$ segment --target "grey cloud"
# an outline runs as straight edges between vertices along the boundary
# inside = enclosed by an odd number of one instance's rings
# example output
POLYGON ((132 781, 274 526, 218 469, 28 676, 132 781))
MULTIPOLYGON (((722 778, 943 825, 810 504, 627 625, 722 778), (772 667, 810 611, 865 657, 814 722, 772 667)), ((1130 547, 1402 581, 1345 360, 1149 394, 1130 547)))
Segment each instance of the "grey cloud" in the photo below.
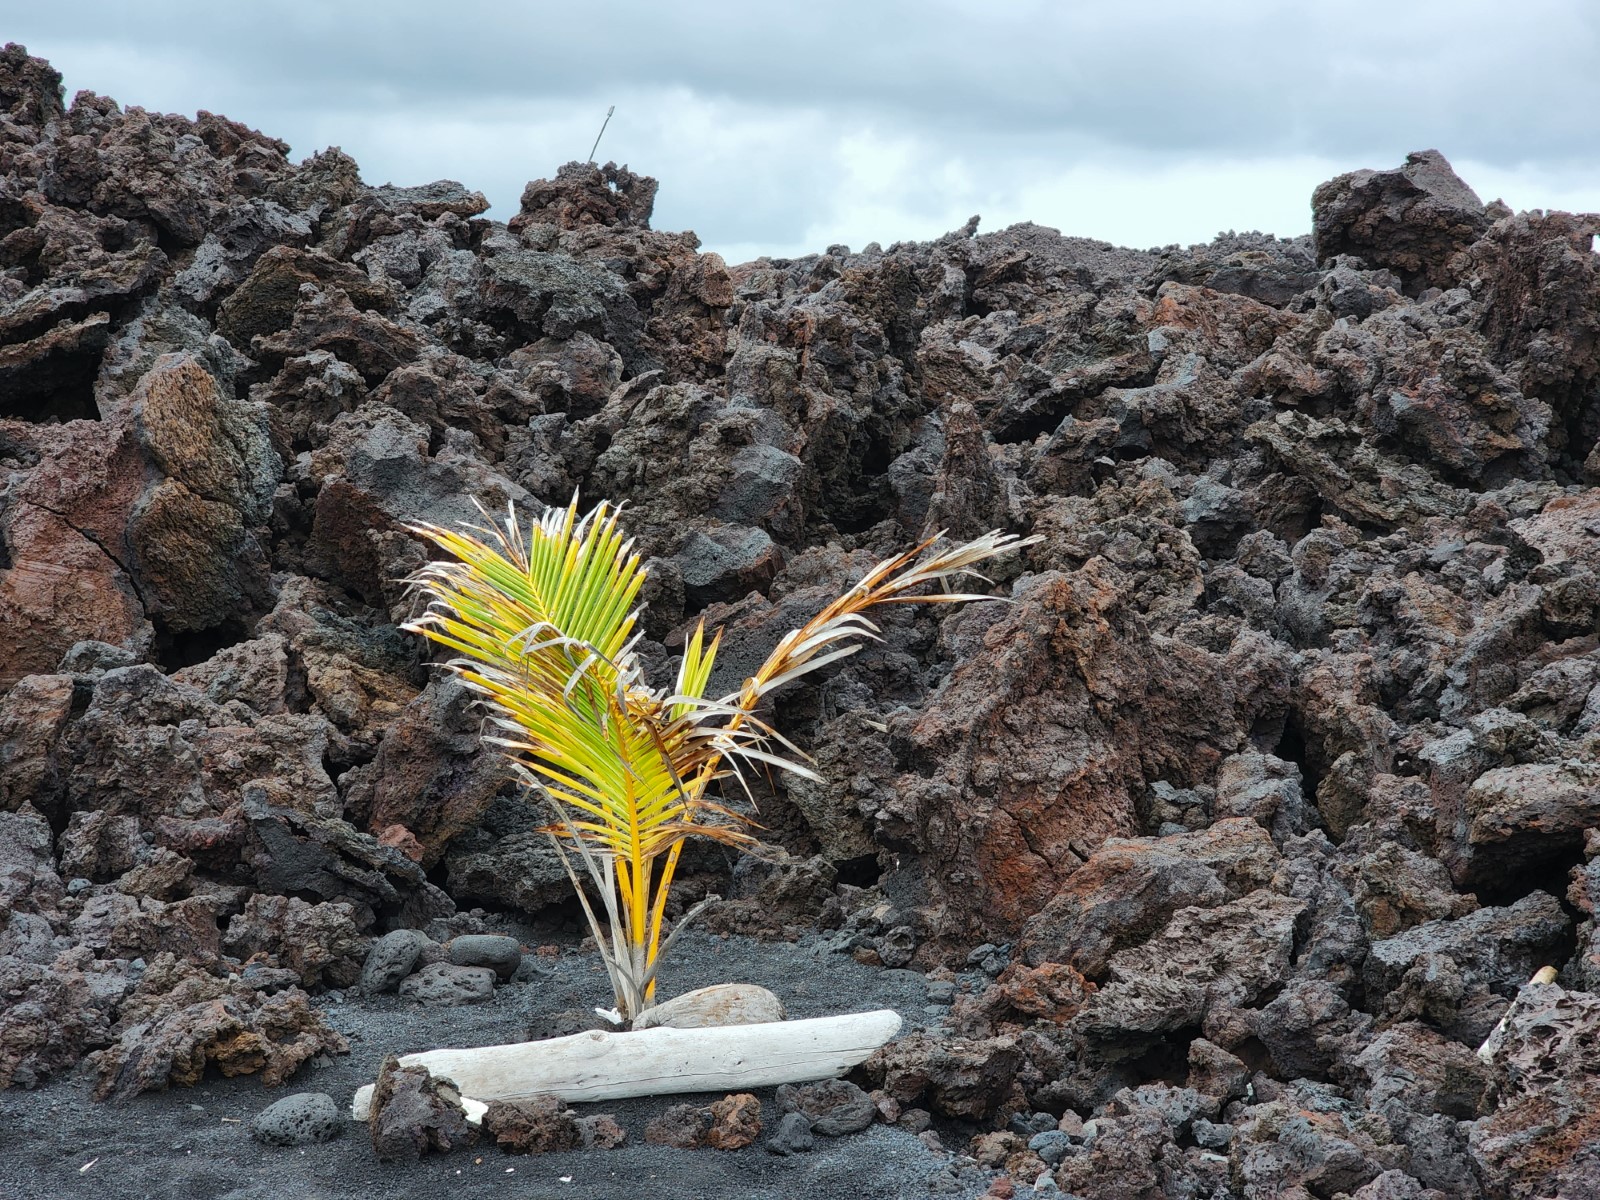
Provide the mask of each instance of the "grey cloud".
POLYGON ((958 224, 971 212, 1057 224, 1071 232, 1151 243, 1210 236, 1192 217, 1206 198, 1218 219, 1292 235, 1309 229, 1309 171, 1388 165, 1426 145, 1527 179, 1559 177, 1569 192, 1600 192, 1600 70, 1600 7, 1587 1, 1352 0, 1334 7, 1291 0, 1153 0, 1095 3, 1061 0, 819 0, 806 6, 681 0, 666 4, 619 0, 352 4, 286 0, 220 5, 181 0, 22 5, 0 0, 0 38, 22 41, 67 71, 70 83, 148 106, 219 111, 289 141, 298 156, 337 143, 357 157, 369 182, 418 183, 450 174, 487 193, 501 218, 513 212, 523 183, 585 153, 608 103, 619 108, 599 152, 661 178, 657 224, 698 230, 710 246, 792 247, 825 238, 890 241, 958 224), (1089 166, 1151 183, 1125 189, 1141 220, 1090 213, 1078 170, 1089 166), (1277 195, 1268 205, 1248 171, 1217 174, 1227 162, 1276 169, 1277 195), (851 161, 845 148, 865 138, 884 161, 851 161))
POLYGON ((1358 154, 1379 147, 1441 143, 1452 154, 1498 163, 1592 157, 1600 145, 1592 115, 1600 105, 1600 9, 1584 0, 1524 0, 1516 6, 1472 0, 1409 4, 1363 0, 1336 6, 1155 0, 1128 4, 876 2, 825 0, 803 6, 678 0, 674 3, 424 3, 402 0, 355 9, 308 0, 224 6, 170 1, 153 4, 105 4, 85 23, 82 6, 44 6, 11 23, 51 40, 84 37, 178 47, 200 61, 225 61, 242 99, 280 107, 490 105, 519 97, 602 95, 609 89, 686 86, 707 97, 873 114, 962 138, 1002 130, 1039 137, 1065 132, 1153 152, 1358 154))

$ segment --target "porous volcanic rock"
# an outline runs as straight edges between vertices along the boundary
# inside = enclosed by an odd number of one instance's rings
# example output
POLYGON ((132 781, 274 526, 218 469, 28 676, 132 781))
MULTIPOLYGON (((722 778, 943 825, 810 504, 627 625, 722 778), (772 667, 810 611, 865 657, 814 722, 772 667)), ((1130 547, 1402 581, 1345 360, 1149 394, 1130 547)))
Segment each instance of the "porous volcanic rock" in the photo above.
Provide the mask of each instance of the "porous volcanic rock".
POLYGON ((275 993, 258 990, 245 980, 222 980, 183 966, 166 953, 153 961, 120 1010, 112 1045, 90 1056, 97 1075, 96 1097, 124 1097, 173 1085, 194 1086, 212 1065, 228 1076, 259 1073, 268 1087, 283 1083, 305 1062, 320 1053, 343 1053, 349 1048, 345 1039, 331 1028, 303 991, 291 986, 275 993))
POLYGON ((384 1060, 375 1084, 367 1123, 375 1154, 382 1161, 416 1161, 427 1153, 443 1153, 476 1142, 479 1130, 467 1121, 460 1095, 451 1080, 433 1077, 423 1066, 402 1066, 393 1054, 384 1060))
POLYGON ((1593 1068, 1595 1048, 1600 1037, 1600 1003, 1592 993, 1567 991, 1555 984, 1528 986, 1493 1054, 1499 1097, 1495 1111, 1471 1131, 1474 1157, 1483 1167, 1491 1195, 1519 1198, 1547 1195, 1582 1195, 1600 1186, 1600 1155, 1595 1151, 1600 1129, 1596 1105, 1599 1082, 1593 1068))
POLYGON ((348 1120, 331 1096, 321 1093, 300 1093, 277 1101, 259 1113, 251 1123, 251 1135, 265 1144, 279 1146, 296 1146, 332 1140, 342 1133, 348 1120))
MULTIPOLYGON (((873 563, 939 529, 1038 535, 971 586, 1007 603, 884 611, 877 639, 776 695, 764 715, 811 758, 815 779, 749 777, 765 844, 757 857, 686 851, 668 918, 706 894, 713 931, 792 939, 820 929, 818 951, 936 972, 937 1013, 861 1068, 883 1105, 979 1124, 985 1157, 1086 1195, 1520 1196, 1595 1191, 1580 1060, 1600 971, 1595 926, 1600 873, 1600 264, 1597 217, 1484 204, 1435 150, 1318 187, 1307 235, 1232 233, 1201 246, 1132 251, 1033 225, 733 265, 651 222, 657 182, 615 164, 570 163, 529 184, 509 224, 466 184, 372 187, 337 149, 291 162, 286 144, 223 117, 158 115, 85 91, 68 103, 51 66, 10 45, 0 70, 0 1085, 38 1086, 91 1054, 105 1090, 125 1093, 195 1079, 208 1063, 278 1078, 339 1043, 306 992, 354 982, 372 937, 423 929, 438 942, 496 927, 461 904, 569 920, 570 885, 538 811, 482 739, 482 714, 399 626, 417 612, 404 582, 431 553, 407 526, 610 498, 650 569, 638 649, 659 687, 700 619, 725 628, 711 693, 720 696, 873 563), (1488 1077, 1475 1051, 1512 1011, 1488 1077), (1559 973, 1511 1007, 1534 970, 1559 973)), ((468 1137, 455 1110, 413 1079, 416 1113, 383 1134, 385 1153, 412 1154, 468 1137)), ((418 960, 376 956, 369 987, 396 987, 418 960)))
POLYGON ((511 1154, 533 1154, 569 1149, 579 1146, 583 1141, 576 1116, 563 1101, 551 1096, 535 1096, 515 1101, 491 1101, 483 1117, 482 1126, 485 1133, 492 1136, 502 1151, 511 1154))
POLYGON ((801 1086, 784 1085, 777 1090, 776 1099, 779 1109, 786 1113, 801 1113, 807 1118, 813 1131, 824 1136, 837 1137, 865 1129, 876 1119, 877 1109, 871 1097, 855 1085, 844 1080, 830 1080, 801 1086))
POLYGON ((1361 259, 1371 267, 1388 267, 1427 285, 1448 286, 1453 281, 1448 269, 1455 255, 1477 241, 1488 229, 1492 220, 1481 200, 1435 149, 1410 154, 1399 171, 1355 171, 1320 186, 1313 197, 1315 242, 1319 258, 1326 260, 1345 253, 1361 259))

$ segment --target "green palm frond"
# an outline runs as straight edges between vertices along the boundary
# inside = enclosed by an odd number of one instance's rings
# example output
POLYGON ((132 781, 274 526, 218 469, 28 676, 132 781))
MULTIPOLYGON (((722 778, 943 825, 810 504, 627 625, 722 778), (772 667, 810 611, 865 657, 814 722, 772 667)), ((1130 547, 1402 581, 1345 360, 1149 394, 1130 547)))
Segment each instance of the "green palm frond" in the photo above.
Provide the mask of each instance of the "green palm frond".
POLYGON ((620 1011, 634 1017, 652 1001, 668 891, 687 836, 704 836, 735 847, 753 844, 745 819, 707 796, 708 787, 729 775, 744 783, 740 765, 757 764, 811 776, 801 753, 756 714, 771 691, 854 652, 879 632, 864 611, 881 604, 992 599, 985 595, 942 591, 918 595, 913 591, 1030 541, 996 533, 942 552, 929 553, 937 537, 882 563, 804 626, 785 636, 759 670, 736 691, 718 699, 706 696, 721 640, 720 631, 707 641, 703 623, 690 635, 672 691, 650 689, 635 650, 636 602, 646 571, 619 527, 617 511, 603 502, 580 519, 576 498, 566 509, 552 509, 524 532, 510 507, 503 522, 457 532, 421 523, 410 528, 454 557, 425 566, 411 581, 429 601, 426 612, 406 626, 457 654, 446 665, 484 700, 494 730, 485 738, 510 757, 522 779, 548 797, 556 813, 547 831, 558 842, 612 979, 620 1011), (586 873, 609 918, 603 929, 572 863, 586 873))

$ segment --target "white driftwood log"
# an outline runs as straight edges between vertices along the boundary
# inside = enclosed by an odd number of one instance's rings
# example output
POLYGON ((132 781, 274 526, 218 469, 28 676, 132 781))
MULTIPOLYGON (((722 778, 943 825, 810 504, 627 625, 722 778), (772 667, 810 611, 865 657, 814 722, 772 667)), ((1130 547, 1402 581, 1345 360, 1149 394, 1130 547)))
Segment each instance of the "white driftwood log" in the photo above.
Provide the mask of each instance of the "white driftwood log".
MULTIPOLYGON (((626 1032, 590 1031, 562 1038, 469 1049, 443 1049, 402 1056, 401 1065, 422 1065, 435 1075, 451 1078, 463 1096, 479 1101, 518 1099, 545 1093, 569 1101, 592 1101, 674 1093, 731 1091, 839 1077, 899 1032, 902 1018, 890 1009, 839 1016, 748 1025, 685 1029, 662 1027, 626 1032)), ((350 1110, 355 1120, 366 1120, 374 1087, 368 1084, 357 1091, 350 1110)))

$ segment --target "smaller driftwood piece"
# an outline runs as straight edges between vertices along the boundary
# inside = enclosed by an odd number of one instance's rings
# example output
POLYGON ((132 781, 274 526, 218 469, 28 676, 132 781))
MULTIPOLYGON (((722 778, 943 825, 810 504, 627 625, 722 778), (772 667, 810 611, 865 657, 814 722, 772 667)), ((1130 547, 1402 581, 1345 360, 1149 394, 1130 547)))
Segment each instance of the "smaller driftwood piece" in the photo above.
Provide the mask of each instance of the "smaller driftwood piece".
MULTIPOLYGON (((544 1093, 577 1103, 663 1094, 742 1090, 840 1077, 899 1032, 902 1018, 890 1009, 830 1017, 701 1028, 658 1027, 626 1032, 590 1031, 562 1038, 469 1049, 442 1049, 402 1056, 401 1065, 420 1065, 453 1081, 466 1101, 514 1100, 544 1093)), ((366 1120, 374 1087, 367 1085, 356 1092, 351 1111, 355 1120, 366 1120)))
POLYGON ((712 985, 688 992, 651 1007, 632 1021, 630 1029, 639 1030, 662 1026, 684 1029, 770 1023, 786 1020, 787 1013, 778 997, 769 990, 752 984, 733 983, 712 985))

